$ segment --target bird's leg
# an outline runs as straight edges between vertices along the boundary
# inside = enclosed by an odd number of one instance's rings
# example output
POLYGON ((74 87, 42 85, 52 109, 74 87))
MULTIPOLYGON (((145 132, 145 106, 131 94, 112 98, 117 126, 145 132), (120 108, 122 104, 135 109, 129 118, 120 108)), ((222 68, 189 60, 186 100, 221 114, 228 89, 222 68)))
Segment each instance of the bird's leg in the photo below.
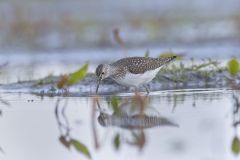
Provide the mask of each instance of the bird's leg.
POLYGON ((150 92, 149 87, 147 85, 143 85, 147 93, 147 96, 150 92))

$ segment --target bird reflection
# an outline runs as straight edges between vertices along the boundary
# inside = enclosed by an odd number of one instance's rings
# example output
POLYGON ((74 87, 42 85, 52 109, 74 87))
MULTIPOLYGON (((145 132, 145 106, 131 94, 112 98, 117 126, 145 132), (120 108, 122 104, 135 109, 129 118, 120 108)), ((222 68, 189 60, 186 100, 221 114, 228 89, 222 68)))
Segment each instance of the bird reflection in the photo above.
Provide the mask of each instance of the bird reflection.
POLYGON ((113 115, 101 112, 99 116, 98 117, 98 121, 100 125, 105 127, 112 126, 116 126, 127 129, 139 129, 144 128, 142 129, 149 128, 153 128, 159 126, 173 126, 178 127, 178 124, 175 124, 165 117, 156 116, 152 116, 144 114, 143 115, 139 114, 134 115, 130 116, 126 114, 113 114, 113 115))
POLYGON ((160 115, 157 110, 151 107, 146 106, 143 110, 138 106, 132 106, 132 101, 131 101, 127 103, 122 103, 122 104, 119 108, 118 112, 113 112, 112 114, 101 111, 98 117, 98 122, 101 126, 106 127, 114 126, 126 129, 144 129, 158 127, 163 126, 167 126, 178 127, 179 125, 173 122, 169 119, 160 115))

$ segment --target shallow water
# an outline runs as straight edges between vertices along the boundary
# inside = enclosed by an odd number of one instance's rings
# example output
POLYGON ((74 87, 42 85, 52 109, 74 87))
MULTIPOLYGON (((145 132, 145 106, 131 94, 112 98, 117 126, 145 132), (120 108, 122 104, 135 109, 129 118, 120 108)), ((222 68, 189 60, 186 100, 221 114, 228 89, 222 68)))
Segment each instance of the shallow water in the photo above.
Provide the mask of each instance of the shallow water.
MULTIPOLYGON (((169 90, 169 87, 164 90, 151 86, 153 92, 145 99, 144 95, 135 97, 131 90, 114 92, 120 104, 121 114, 115 113, 110 103, 114 97, 109 93, 98 98, 100 108, 96 108, 96 100, 87 89, 88 94, 83 93, 79 85, 73 85, 69 92, 76 92, 78 96, 58 97, 38 96, 31 94, 35 90, 39 91, 51 88, 47 86, 39 86, 35 88, 30 87, 32 82, 9 84, 13 82, 38 79, 50 75, 58 75, 75 71, 87 61, 91 62, 89 72, 94 72, 96 65, 100 63, 113 61, 125 56, 139 56, 144 55, 145 49, 129 49, 128 55, 124 55, 121 50, 82 50, 75 52, 67 52, 67 54, 49 53, 35 54, 26 52, 19 55, 15 53, 0 55, 0 64, 9 63, 0 69, 1 75, 0 83, 8 83, 0 86, 0 158, 8 160, 17 159, 21 160, 32 159, 38 160, 67 159, 88 159, 74 144, 80 142, 87 147, 93 159, 104 160, 109 159, 144 160, 153 159, 190 160, 194 159, 205 160, 234 160, 240 158, 232 152, 232 142, 235 136, 239 137, 240 131, 238 126, 240 110, 239 102, 240 93, 227 89, 205 88, 169 90), (115 148, 119 145, 119 149, 115 148)), ((202 58, 209 58, 208 55, 214 56, 224 65, 228 57, 234 55, 238 57, 239 46, 225 44, 217 51, 214 45, 196 47, 192 46, 173 46, 173 51, 184 53, 186 63, 192 55, 198 60, 202 58)), ((94 93, 96 85, 94 80, 85 79, 83 84, 94 93)), ((150 50, 150 56, 155 57, 167 49, 161 47, 150 50)), ((101 87, 101 91, 110 90, 105 82, 101 87)))
MULTIPOLYGON (((126 129, 121 126, 116 125, 105 127, 101 125, 97 119, 101 111, 111 115, 113 111, 108 102, 111 100, 111 96, 99 97, 100 109, 93 113, 93 97, 40 97, 28 94, 13 94, 1 93, 1 99, 10 104, 8 106, 2 102, 0 105, 2 115, 0 118, 0 148, 1 146, 0 158, 8 160, 17 159, 21 160, 30 159, 40 160, 41 159, 49 160, 56 159, 89 159, 72 146, 68 148, 59 141, 60 136, 67 141, 74 139, 86 145, 90 152, 92 159, 106 160, 107 159, 132 159, 144 160, 151 159, 178 159, 189 160, 196 159, 203 160, 207 159, 216 160, 234 160, 240 158, 232 153, 231 144, 234 136, 240 133, 240 128, 234 129, 233 124, 234 115, 233 110, 235 102, 239 97, 238 92, 224 89, 218 90, 176 90, 160 92, 153 92, 148 98, 145 115, 163 117, 179 126, 164 125, 160 125, 150 128, 135 129, 131 128, 126 129), (118 151, 114 148, 113 140, 116 135, 119 135, 120 147, 118 151), (99 144, 99 148, 95 149, 94 133, 99 144), (142 138, 138 141, 134 141, 134 133, 142 138), (233 95, 238 98, 233 99, 233 95), (94 128, 97 132, 92 132, 94 128)), ((117 97, 123 102, 126 100, 133 101, 132 96, 125 94, 121 94, 117 97)), ((132 114, 133 110, 128 110, 128 115, 132 114)))

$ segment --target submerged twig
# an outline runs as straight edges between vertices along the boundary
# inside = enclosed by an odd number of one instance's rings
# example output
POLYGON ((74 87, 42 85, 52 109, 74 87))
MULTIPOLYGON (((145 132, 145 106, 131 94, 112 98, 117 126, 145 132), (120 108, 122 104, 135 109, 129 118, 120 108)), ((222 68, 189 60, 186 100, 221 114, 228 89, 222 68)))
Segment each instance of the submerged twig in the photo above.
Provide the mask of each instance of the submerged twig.
POLYGON ((60 133, 66 137, 70 136, 69 135, 70 130, 69 126, 69 122, 65 114, 65 109, 67 105, 67 101, 65 101, 64 105, 61 111, 61 112, 59 110, 61 100, 62 99, 58 98, 56 103, 55 110, 55 114, 59 129, 60 133), (65 121, 66 124, 65 124, 61 122, 59 112, 60 114, 61 113, 65 121), (62 129, 64 129, 66 131, 65 134, 63 134, 62 129))
POLYGON ((95 147, 97 150, 100 146, 99 144, 98 137, 96 127, 96 121, 95 123, 96 115, 96 109, 97 111, 96 105, 97 105, 99 109, 100 107, 100 105, 98 101, 98 97, 94 97, 93 100, 92 111, 91 120, 91 124, 92 128, 93 136, 95 147))

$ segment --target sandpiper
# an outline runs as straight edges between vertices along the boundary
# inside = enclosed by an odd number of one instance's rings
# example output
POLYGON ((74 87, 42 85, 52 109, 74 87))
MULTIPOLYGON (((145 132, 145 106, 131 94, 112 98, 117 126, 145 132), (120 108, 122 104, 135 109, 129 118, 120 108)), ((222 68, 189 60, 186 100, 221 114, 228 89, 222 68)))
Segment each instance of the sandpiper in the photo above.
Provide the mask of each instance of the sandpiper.
POLYGON ((96 74, 98 78, 98 82, 96 90, 96 94, 98 93, 98 89, 101 81, 109 77, 115 81, 119 84, 126 86, 132 86, 136 88, 141 85, 143 85, 148 93, 149 93, 149 89, 147 88, 146 84, 152 80, 163 66, 176 58, 176 56, 171 56, 167 57, 156 58, 144 57, 129 57, 121 59, 113 63, 109 64, 100 64, 96 69, 96 74))

